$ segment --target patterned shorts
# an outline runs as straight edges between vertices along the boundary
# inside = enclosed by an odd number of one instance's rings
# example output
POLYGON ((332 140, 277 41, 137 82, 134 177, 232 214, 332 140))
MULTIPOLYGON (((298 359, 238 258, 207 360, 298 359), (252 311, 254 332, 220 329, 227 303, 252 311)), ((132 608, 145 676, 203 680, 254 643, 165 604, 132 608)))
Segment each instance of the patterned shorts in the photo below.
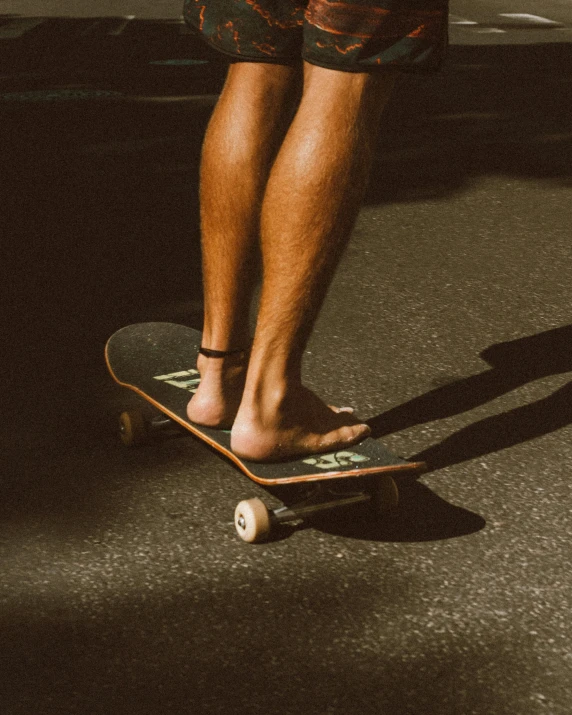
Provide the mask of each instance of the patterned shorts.
POLYGON ((440 68, 446 52, 448 39, 448 0, 184 0, 184 16, 187 23, 199 31, 211 46, 236 60, 291 64, 304 60, 321 67, 352 72, 362 72, 389 66, 412 72, 432 72, 440 68))

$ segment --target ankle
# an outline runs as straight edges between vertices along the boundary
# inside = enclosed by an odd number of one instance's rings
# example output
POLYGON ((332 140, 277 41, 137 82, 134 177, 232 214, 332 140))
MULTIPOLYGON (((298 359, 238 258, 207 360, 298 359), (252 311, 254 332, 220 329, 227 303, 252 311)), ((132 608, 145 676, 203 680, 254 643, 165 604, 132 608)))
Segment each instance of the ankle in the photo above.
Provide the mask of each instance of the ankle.
POLYGON ((207 376, 217 376, 222 379, 231 379, 239 375, 245 375, 250 354, 250 350, 233 351, 225 352, 214 357, 210 351, 205 349, 200 349, 197 359, 197 366, 202 380, 207 376))
POLYGON ((288 404, 299 395, 302 388, 300 380, 284 374, 278 374, 264 373, 255 379, 249 370, 241 405, 241 412, 243 417, 247 417, 265 423, 269 421, 273 421, 276 416, 286 412, 288 404))
POLYGON ((223 321, 218 321, 212 326, 211 321, 206 318, 201 341, 201 348, 209 352, 230 354, 231 353, 250 350, 252 343, 252 339, 249 326, 242 318, 238 319, 229 317, 223 321), (230 328, 225 326, 230 325, 234 326, 230 328))

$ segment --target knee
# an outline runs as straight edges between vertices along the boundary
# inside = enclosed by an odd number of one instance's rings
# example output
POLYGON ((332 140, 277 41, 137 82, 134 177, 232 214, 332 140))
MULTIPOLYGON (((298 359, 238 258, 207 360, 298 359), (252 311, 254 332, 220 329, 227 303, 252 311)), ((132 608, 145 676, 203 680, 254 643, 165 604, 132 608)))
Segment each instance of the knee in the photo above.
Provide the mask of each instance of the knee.
POLYGON ((333 124, 341 128, 347 125, 360 126, 370 126, 375 129, 379 121, 381 113, 387 103, 398 80, 400 73, 394 70, 355 73, 329 69, 305 63, 304 70, 304 86, 302 103, 318 116, 322 117, 329 124, 333 124))
POLYGON ((230 66, 227 81, 228 86, 250 94, 252 99, 260 98, 272 102, 296 93, 297 88, 301 88, 303 75, 301 65, 283 65, 271 63, 255 62, 244 62, 233 62, 230 66))

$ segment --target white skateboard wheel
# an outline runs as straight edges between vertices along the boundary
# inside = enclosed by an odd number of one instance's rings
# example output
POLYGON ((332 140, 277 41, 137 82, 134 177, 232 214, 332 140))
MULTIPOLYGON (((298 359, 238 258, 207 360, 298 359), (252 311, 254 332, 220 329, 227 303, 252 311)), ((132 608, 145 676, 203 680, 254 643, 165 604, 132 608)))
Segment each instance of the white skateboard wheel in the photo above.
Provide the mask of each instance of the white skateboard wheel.
POLYGON ((250 543, 255 543, 263 540, 269 535, 271 528, 270 515, 268 509, 262 500, 257 498, 241 501, 237 506, 235 510, 235 527, 240 538, 244 541, 250 543))

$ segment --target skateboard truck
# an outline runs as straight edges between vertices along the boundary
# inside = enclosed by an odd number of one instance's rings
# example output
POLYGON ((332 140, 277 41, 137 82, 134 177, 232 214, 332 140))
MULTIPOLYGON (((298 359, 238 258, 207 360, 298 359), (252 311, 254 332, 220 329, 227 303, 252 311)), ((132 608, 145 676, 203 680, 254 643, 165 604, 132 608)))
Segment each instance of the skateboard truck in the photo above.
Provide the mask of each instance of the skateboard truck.
MULTIPOLYGON (((259 497, 241 501, 236 507, 234 523, 238 536, 245 542, 254 543, 266 540, 278 525, 303 519, 321 512, 350 506, 365 502, 371 502, 375 513, 382 514, 396 507, 398 502, 398 492, 394 482, 390 477, 377 476, 371 479, 367 489, 354 492, 343 491, 337 492, 325 482, 317 481, 305 499, 292 505, 283 505, 271 510, 259 497)), ((139 410, 122 412, 119 423, 120 438, 126 446, 137 446, 146 442, 151 433, 172 429, 180 429, 180 425, 170 418, 162 414, 147 420, 139 410)))
POLYGON ((158 415, 147 421, 140 410, 131 410, 122 412, 119 419, 119 432, 122 442, 127 446, 138 446, 143 444, 148 440, 150 433, 163 431, 172 429, 177 430, 181 429, 177 422, 164 415, 158 415))
POLYGON ((377 477, 362 491, 352 493, 348 492, 337 494, 334 490, 319 482, 310 497, 298 503, 269 509, 261 499, 257 498, 241 501, 236 507, 234 524, 239 537, 250 544, 266 540, 277 525, 297 521, 325 511, 351 506, 366 502, 370 503, 374 514, 384 514, 398 506, 398 491, 394 481, 388 477, 377 477))

